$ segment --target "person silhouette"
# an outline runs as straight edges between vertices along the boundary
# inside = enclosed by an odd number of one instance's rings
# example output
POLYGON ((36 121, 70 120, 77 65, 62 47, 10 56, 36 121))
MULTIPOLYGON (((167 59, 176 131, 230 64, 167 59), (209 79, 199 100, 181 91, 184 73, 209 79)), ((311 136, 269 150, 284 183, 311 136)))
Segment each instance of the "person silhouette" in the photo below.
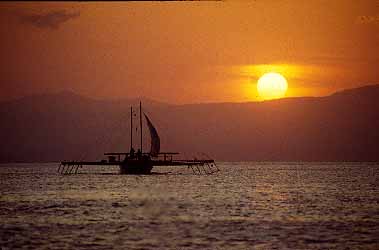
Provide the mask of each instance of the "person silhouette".
POLYGON ((141 159, 142 153, 141 149, 138 149, 137 154, 137 158, 140 159, 141 159))
POLYGON ((132 159, 136 156, 134 155, 135 153, 135 151, 133 147, 130 149, 129 157, 132 159))

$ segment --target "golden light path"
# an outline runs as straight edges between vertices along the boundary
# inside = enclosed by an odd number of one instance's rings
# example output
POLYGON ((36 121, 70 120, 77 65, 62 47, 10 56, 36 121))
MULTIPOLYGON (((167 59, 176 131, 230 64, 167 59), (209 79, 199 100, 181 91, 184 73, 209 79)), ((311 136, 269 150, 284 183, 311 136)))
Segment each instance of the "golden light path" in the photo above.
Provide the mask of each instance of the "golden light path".
POLYGON ((284 97, 288 88, 287 80, 280 74, 275 72, 271 72, 265 74, 259 78, 257 86, 257 91, 258 89, 259 96, 265 100, 280 98, 284 97))

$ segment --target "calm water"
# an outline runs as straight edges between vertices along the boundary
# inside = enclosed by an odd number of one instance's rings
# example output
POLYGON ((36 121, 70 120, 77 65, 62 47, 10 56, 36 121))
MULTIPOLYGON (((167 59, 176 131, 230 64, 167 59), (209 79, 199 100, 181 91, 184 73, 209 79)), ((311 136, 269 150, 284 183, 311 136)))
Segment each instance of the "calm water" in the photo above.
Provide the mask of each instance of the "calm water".
POLYGON ((46 249, 107 249, 111 248, 126 249, 379 249, 379 164, 367 163, 247 163, 220 163, 221 172, 210 176, 199 176, 184 168, 154 168, 155 172, 166 173, 147 176, 117 176, 117 168, 83 167, 77 175, 63 176, 56 173, 56 164, 11 164, 0 165, 0 243, 1 249, 31 248, 46 249))

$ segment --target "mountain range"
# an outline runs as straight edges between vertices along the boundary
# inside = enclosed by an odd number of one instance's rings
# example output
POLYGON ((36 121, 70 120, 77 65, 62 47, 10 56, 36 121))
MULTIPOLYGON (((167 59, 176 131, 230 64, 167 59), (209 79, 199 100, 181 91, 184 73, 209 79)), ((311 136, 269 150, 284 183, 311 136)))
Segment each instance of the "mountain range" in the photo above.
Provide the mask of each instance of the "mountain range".
MULTIPOLYGON (((323 97, 310 97, 288 98, 259 102, 235 103, 214 103, 175 105, 142 98, 143 112, 147 114, 156 127, 160 136, 162 151, 181 152, 187 157, 194 155, 198 157, 205 153, 219 161, 379 161, 379 85, 369 85, 364 87, 345 90, 323 97)), ((136 112, 133 119, 134 124, 138 126, 138 99, 98 100, 78 95, 72 92, 37 95, 6 102, 0 102, 0 136, 2 144, 0 148, 0 162, 45 162, 67 160, 98 160, 103 158, 103 152, 128 152, 130 145, 130 106, 133 105, 136 112)), ((142 128, 143 134, 143 150, 149 151, 149 137, 147 128, 145 124, 142 128)), ((139 127, 135 126, 133 139, 135 148, 139 147, 139 127)))

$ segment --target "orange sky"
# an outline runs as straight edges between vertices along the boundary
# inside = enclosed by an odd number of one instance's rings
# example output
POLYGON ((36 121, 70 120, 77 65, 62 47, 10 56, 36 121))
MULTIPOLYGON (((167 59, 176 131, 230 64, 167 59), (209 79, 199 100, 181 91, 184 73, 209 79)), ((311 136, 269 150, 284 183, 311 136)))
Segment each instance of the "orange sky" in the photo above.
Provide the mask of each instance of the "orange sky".
POLYGON ((1 65, 1 84, 0 101, 32 94, 71 90, 83 95, 105 98, 122 98, 143 96, 170 103, 218 102, 229 101, 257 101, 256 81, 262 73, 273 70, 286 76, 289 85, 287 96, 316 96, 325 95, 341 89, 370 84, 379 83, 379 1, 276 1, 256 1, 196 2, 120 2, 112 3, 90 2, 56 3, 4 3, 0 5, 1 65))

